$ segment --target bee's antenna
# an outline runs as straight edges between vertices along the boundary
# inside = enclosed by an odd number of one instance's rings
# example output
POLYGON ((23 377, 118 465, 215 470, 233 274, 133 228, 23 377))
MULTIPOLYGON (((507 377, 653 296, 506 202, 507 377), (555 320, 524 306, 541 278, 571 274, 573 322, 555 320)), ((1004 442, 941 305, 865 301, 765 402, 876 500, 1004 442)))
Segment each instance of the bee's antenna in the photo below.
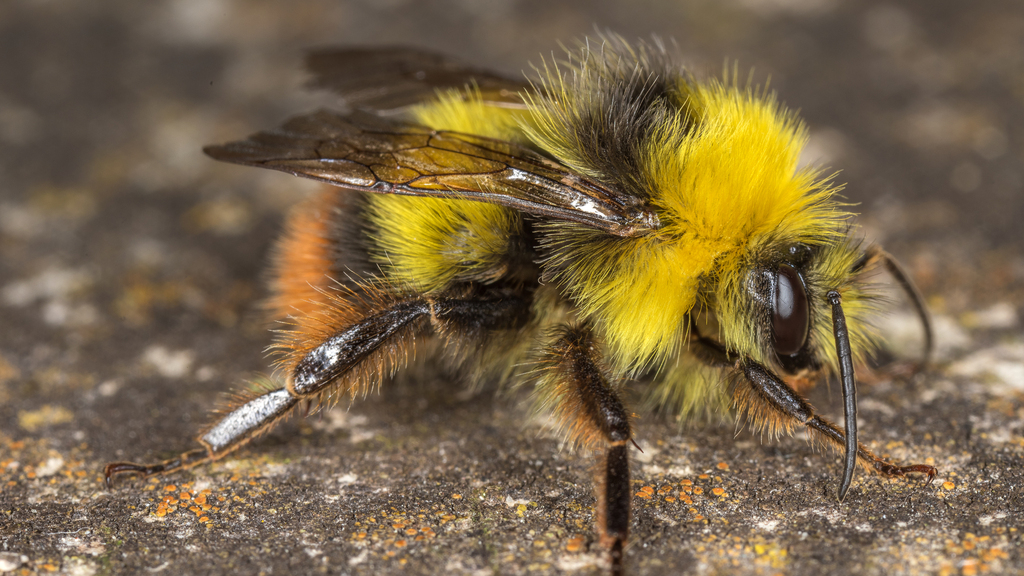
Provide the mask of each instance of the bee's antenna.
POLYGON ((877 255, 881 259, 890 275, 895 279, 912 303, 920 319, 924 333, 924 349, 921 359, 914 372, 921 370, 928 364, 933 348, 933 332, 931 320, 922 295, 903 268, 893 256, 881 249, 877 249, 877 255))
POLYGON ((858 449, 857 432, 857 417, 856 384, 849 334, 844 313, 841 304, 841 297, 838 291, 832 290, 825 295, 832 307, 833 329, 839 363, 844 408, 845 430, 845 459, 844 472, 838 495, 840 502, 844 500, 851 483, 855 468, 858 449))

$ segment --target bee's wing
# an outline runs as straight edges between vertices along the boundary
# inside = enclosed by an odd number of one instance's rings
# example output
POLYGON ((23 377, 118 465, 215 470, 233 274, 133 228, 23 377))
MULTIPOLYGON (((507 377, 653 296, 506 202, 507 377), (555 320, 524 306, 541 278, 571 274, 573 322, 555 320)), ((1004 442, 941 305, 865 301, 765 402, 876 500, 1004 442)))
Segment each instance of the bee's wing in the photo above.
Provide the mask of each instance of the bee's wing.
POLYGON ((341 96, 345 104, 353 108, 368 109, 383 112, 393 111, 434 97, 439 89, 464 89, 473 85, 485 101, 512 106, 524 105, 520 93, 533 89, 525 79, 515 80, 484 70, 471 68, 452 58, 431 52, 399 47, 369 49, 331 48, 312 51, 306 56, 306 68, 313 76, 310 83, 313 87, 332 90, 341 96))
POLYGON ((205 153, 218 160, 275 169, 346 188, 370 192, 474 200, 510 207, 530 214, 587 225, 620 236, 636 236, 658 228, 658 218, 639 198, 611 190, 535 153, 511 143, 453 132, 435 131, 419 126, 392 122, 371 114, 339 115, 325 110, 291 119, 278 131, 258 133, 243 141, 204 148, 205 153))

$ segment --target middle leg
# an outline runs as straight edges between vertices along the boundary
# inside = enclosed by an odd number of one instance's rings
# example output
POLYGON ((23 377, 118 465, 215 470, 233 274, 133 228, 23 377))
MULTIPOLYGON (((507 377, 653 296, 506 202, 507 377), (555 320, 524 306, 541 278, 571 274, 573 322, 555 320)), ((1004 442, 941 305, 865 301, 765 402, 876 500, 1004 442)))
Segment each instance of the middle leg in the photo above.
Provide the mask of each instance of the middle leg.
POLYGON ((618 575, 623 573, 623 556, 629 530, 632 497, 630 479, 628 444, 633 438, 628 414, 616 391, 610 386, 600 365, 600 357, 591 330, 585 326, 570 326, 562 329, 542 360, 542 375, 537 388, 542 406, 551 407, 570 443, 584 446, 598 453, 600 458, 597 473, 597 521, 603 547, 609 549, 612 573, 618 575))

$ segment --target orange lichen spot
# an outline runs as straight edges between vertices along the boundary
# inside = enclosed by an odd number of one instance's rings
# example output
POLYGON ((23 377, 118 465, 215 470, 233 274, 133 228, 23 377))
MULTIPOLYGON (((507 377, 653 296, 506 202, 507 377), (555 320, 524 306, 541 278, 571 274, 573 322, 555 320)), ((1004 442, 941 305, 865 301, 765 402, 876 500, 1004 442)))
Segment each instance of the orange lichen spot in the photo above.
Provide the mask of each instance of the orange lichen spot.
POLYGON ((206 504, 207 500, 207 498, 206 494, 200 494, 194 498, 194 502, 199 505, 201 505, 206 504))
POLYGON ((703 494, 703 489, 700 487, 694 487, 692 493, 693 491, 693 494, 699 495, 703 494))
POLYGON ((723 470, 724 471, 729 470, 729 466, 726 462, 722 461, 724 462, 719 462, 716 466, 719 470, 723 470))
POLYGON ((32 479, 36 478, 36 473, 33 471, 31 471, 26 474, 27 478, 32 479))
POLYGON ((392 524, 392 527, 398 530, 405 528, 406 524, 402 522, 397 522, 392 524))
POLYGON ((463 496, 462 495, 457 493, 453 493, 451 496, 451 498, 457 500, 462 499, 463 496))
POLYGON ((716 487, 712 489, 712 493, 716 496, 725 496, 726 494, 725 490, 720 487, 716 487))
POLYGON ((689 479, 684 479, 679 483, 683 486, 692 486, 693 482, 689 479))
POLYGON ((992 562, 1001 559, 1008 560, 1009 556, 1006 552, 998 548, 993 548, 983 551, 980 555, 981 559, 986 562, 992 562))
POLYGON ((355 538, 358 540, 362 540, 366 538, 367 536, 367 532, 363 531, 355 533, 355 538))
POLYGON ((175 485, 171 484, 169 485, 165 485, 163 489, 167 492, 173 492, 178 491, 178 487, 175 485))
POLYGON ((210 521, 210 518, 207 516, 203 516, 199 518, 200 522, 204 522, 205 523, 210 521))
POLYGON ((654 489, 650 486, 644 486, 634 495, 641 498, 650 499, 654 493, 654 489))
POLYGON ((677 499, 671 496, 668 496, 664 499, 668 502, 675 502, 676 500, 677 499))
POLYGON ((710 478, 709 474, 701 474, 697 477, 702 480, 706 480, 710 478))
POLYGON ((956 487, 955 483, 948 481, 947 481, 942 484, 942 488, 948 491, 952 490, 956 487))
POLYGON ((45 563, 40 566, 43 570, 50 572, 54 572, 58 570, 59 566, 56 565, 51 563, 45 563))
POLYGON ((198 506, 191 506, 190 505, 189 510, 198 515, 200 515, 202 511, 198 506))
POLYGON ((660 487, 658 491, 659 495, 662 495, 672 491, 673 487, 670 485, 664 485, 660 487))
POLYGON ((585 540, 582 536, 574 536, 568 540, 565 549, 569 552, 578 552, 582 551, 584 546, 585 540))
POLYGON ((418 532, 418 530, 414 528, 409 528, 405 530, 406 534, 411 536, 412 535, 416 535, 418 532))
POLYGON ((699 521, 704 520, 704 517, 702 515, 698 514, 697 513, 694 517, 694 521, 699 521))
POLYGON ((398 548, 401 548, 406 546, 407 545, 407 541, 403 539, 402 540, 398 540, 394 542, 394 546, 398 548))
POLYGON ((217 497, 218 501, 222 502, 226 501, 227 498, 224 496, 219 496, 217 497))
POLYGON ((190 493, 186 491, 182 491, 179 495, 179 500, 190 500, 192 497, 191 493, 190 493))

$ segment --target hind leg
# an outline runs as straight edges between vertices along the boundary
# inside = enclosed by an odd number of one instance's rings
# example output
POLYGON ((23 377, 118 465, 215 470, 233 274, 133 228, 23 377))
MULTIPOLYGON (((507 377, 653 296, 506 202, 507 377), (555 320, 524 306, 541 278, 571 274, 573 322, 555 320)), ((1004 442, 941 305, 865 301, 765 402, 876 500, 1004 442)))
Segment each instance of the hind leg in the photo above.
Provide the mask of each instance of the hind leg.
POLYGON ((419 297, 399 300, 377 308, 358 321, 333 331, 313 346, 302 349, 285 360, 291 367, 286 386, 246 398, 226 413, 197 439, 202 447, 161 463, 146 465, 123 462, 109 463, 104 470, 108 487, 116 475, 131 474, 143 477, 185 469, 220 458, 271 428, 287 416, 303 400, 315 401, 343 390, 353 394, 368 387, 387 372, 398 368, 413 345, 414 339, 432 327, 449 341, 466 337, 481 337, 489 331, 513 328, 525 322, 529 316, 529 300, 526 296, 493 292, 465 298, 419 297))

